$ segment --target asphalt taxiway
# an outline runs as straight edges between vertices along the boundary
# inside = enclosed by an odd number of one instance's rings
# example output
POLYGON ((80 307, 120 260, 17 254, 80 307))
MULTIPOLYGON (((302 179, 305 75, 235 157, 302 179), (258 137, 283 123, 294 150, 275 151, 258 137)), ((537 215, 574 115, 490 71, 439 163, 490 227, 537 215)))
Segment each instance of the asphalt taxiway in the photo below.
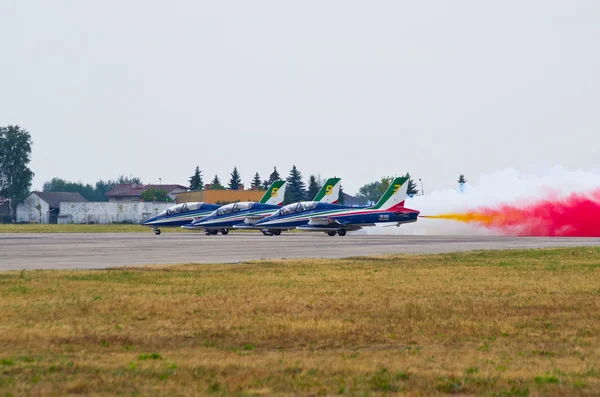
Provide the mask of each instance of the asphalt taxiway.
POLYGON ((233 263, 251 260, 291 258, 338 258, 369 255, 435 253, 488 249, 543 248, 565 246, 600 246, 600 238, 539 238, 430 236, 366 235, 353 235, 329 237, 323 234, 297 233, 268 236, 256 233, 232 233, 228 235, 206 236, 199 233, 164 233, 158 237, 150 233, 93 233, 88 234, 66 233, 48 234, 0 234, 0 270, 43 269, 94 269, 128 265, 192 263, 233 263))

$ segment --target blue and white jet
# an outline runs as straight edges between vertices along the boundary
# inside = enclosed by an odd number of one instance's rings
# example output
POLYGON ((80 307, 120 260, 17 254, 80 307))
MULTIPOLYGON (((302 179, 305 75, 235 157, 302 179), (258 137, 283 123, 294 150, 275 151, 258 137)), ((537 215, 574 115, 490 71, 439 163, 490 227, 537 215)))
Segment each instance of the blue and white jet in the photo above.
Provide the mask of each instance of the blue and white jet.
POLYGON ((416 222, 420 212, 404 207, 409 182, 407 177, 399 177, 394 179, 389 188, 374 206, 358 208, 340 205, 321 203, 313 201, 294 203, 283 207, 272 215, 256 222, 254 226, 261 229, 264 235, 278 235, 283 230, 300 229, 298 230, 324 232, 330 236, 340 235, 345 236, 348 231, 355 231, 367 226, 374 226, 379 223, 395 223, 397 227, 405 223, 416 222))
POLYGON ((273 213, 280 208, 283 203, 286 187, 286 181, 279 180, 272 183, 259 202, 238 202, 220 206, 205 217, 195 221, 190 224, 181 226, 186 229, 205 230, 205 235, 215 235, 220 232, 225 235, 234 224, 242 222, 249 217, 258 220, 273 213))
POLYGON ((160 228, 171 227, 180 227, 191 223, 208 215, 221 206, 219 205, 200 202, 190 202, 188 203, 183 203, 172 206, 155 216, 147 219, 142 222, 141 225, 151 227, 156 235, 160 235, 161 231, 160 228))
MULTIPOLYGON (((269 203, 242 202, 225 205, 204 218, 194 222, 190 225, 183 226, 184 228, 205 229, 207 235, 214 235, 223 230, 236 229, 255 229, 254 224, 260 220, 273 214, 278 211, 283 203, 285 192, 285 183, 277 192, 276 196, 267 192, 266 196, 272 196, 277 198, 277 200, 269 203)), ((335 202, 338 200, 340 188, 340 178, 329 178, 314 198, 324 202, 335 202)), ((279 182, 286 183, 283 181, 276 181, 273 185, 279 182)))

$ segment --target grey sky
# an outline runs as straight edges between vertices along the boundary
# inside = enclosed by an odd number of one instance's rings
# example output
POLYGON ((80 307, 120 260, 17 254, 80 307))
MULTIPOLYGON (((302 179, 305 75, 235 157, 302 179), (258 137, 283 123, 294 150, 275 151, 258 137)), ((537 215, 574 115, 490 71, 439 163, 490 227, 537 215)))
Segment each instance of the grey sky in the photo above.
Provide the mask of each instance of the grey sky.
POLYGON ((235 164, 247 185, 256 171, 265 179, 275 164, 284 176, 295 163, 307 179, 310 173, 341 177, 347 193, 381 176, 408 172, 423 179, 425 190, 452 186, 460 172, 475 180, 479 174, 510 166, 522 169, 557 164, 572 168, 598 166, 600 155, 600 1, 433 1, 429 2, 285 1, 0 1, 0 125, 19 124, 33 134, 34 189, 53 176, 89 183, 123 174, 140 175, 145 182, 185 183, 197 164, 203 169, 206 182, 216 173, 226 182, 235 164))

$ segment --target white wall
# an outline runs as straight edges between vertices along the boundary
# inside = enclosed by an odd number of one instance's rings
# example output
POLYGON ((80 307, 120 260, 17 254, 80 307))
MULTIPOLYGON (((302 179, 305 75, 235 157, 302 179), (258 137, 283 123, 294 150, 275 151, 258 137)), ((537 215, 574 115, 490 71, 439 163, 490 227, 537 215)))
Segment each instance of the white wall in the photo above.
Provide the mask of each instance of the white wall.
POLYGON ((174 203, 155 203, 141 202, 137 203, 127 202, 114 203, 108 202, 86 202, 82 203, 60 202, 60 216, 71 216, 72 223, 98 223, 102 224, 127 221, 139 224, 144 220, 161 212, 174 203))
POLYGON ((17 206, 17 222, 31 222, 48 224, 49 220, 49 205, 34 193, 29 195, 24 201, 17 206))

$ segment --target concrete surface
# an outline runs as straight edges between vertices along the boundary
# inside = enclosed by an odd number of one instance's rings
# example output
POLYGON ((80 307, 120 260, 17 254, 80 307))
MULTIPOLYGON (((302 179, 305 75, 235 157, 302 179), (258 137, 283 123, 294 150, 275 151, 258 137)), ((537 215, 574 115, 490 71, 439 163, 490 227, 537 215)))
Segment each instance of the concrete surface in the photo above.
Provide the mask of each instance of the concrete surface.
POLYGON ((292 234, 271 237, 252 233, 206 236, 202 234, 183 233, 155 235, 149 233, 45 234, 0 234, 0 270, 102 268, 127 265, 185 263, 232 263, 250 260, 305 257, 338 258, 353 256, 407 253, 436 253, 484 249, 539 248, 566 246, 600 246, 600 238, 529 238, 422 236, 383 236, 363 235, 339 237, 330 237, 320 233, 292 234))

